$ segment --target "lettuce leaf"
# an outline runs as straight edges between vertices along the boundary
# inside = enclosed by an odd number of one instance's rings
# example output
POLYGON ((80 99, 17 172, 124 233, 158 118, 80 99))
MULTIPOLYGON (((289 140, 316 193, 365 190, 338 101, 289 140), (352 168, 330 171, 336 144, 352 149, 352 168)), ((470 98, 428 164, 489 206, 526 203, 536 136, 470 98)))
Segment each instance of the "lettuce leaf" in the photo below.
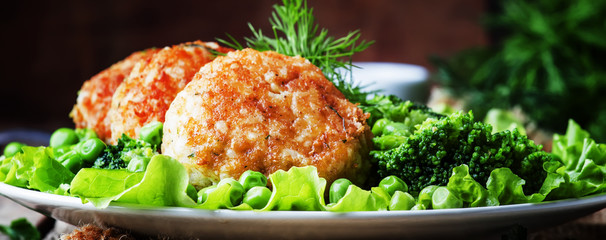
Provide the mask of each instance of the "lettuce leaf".
POLYGON ((13 157, 4 159, 1 166, 0 165, 0 170, 2 173, 1 179, 4 183, 18 187, 22 187, 23 188, 27 187, 28 182, 26 178, 20 177, 23 175, 21 174, 17 174, 19 168, 20 167, 13 162, 17 161, 13 159, 16 157, 14 155, 13 157))
POLYGON ((387 210, 390 201, 390 197, 388 193, 380 187, 373 187, 370 191, 362 189, 354 185, 350 185, 347 190, 344 196, 337 202, 326 206, 327 211, 339 212, 360 211, 382 211, 387 210))
POLYGON ((126 191, 124 195, 117 201, 124 202, 136 203, 145 205, 166 206, 173 206, 192 207, 196 203, 188 196, 186 192, 189 181, 187 171, 181 163, 171 157, 164 155, 155 155, 150 161, 141 183, 126 191))
POLYGON ((112 201, 124 203, 159 206, 173 206, 192 207, 196 204, 186 193, 188 182, 188 176, 185 167, 175 160, 165 155, 156 155, 151 159, 145 172, 131 172, 124 170, 94 169, 82 169, 76 176, 72 182, 72 187, 71 191, 72 195, 82 198, 84 202, 90 201, 95 207, 104 208, 108 206, 112 201))
POLYGON ((489 194, 488 190, 479 183, 473 179, 469 173, 469 169, 467 165, 464 164, 453 168, 453 174, 450 178, 447 184, 447 188, 464 202, 470 207, 491 206, 495 206, 499 205, 498 200, 493 195, 489 194))
POLYGON ((308 166, 306 167, 293 167, 287 171, 279 170, 270 175, 269 179, 273 186, 272 195, 267 205, 262 211, 277 210, 313 211, 325 210, 324 192, 326 185, 326 180, 318 176, 316 167, 308 166))
MULTIPOLYGON (((235 207, 232 201, 232 193, 236 192, 237 186, 234 186, 229 182, 236 181, 232 179, 223 179, 209 192, 206 201, 196 206, 196 208, 207 209, 220 209, 249 210, 253 208, 246 204, 241 204, 235 207)), ((240 197, 244 194, 241 186, 239 186, 241 191, 237 192, 240 197)))
POLYGON ((12 157, 7 158, 3 155, 1 156, 0 157, 0 182, 4 182, 6 178, 8 173, 12 167, 12 157))
POLYGON ((523 123, 520 118, 516 117, 512 110, 508 110, 496 108, 492 108, 487 112, 483 122, 493 126, 492 133, 500 132, 503 131, 508 130, 512 131, 516 128, 522 135, 526 135, 526 130, 523 123))
POLYGON ((71 195, 79 197, 85 202, 90 202, 95 206, 99 208, 104 208, 108 206, 110 202, 119 198, 127 190, 140 183, 143 178, 144 174, 143 172, 132 172, 122 169, 116 170, 93 168, 82 168, 71 182, 71 195))
POLYGON ((529 196, 525 195, 523 187, 526 181, 515 174, 508 168, 499 168, 492 171, 486 185, 489 193, 493 196, 497 198, 500 205, 523 203, 527 203, 529 202, 534 203, 543 201, 545 199, 545 195, 540 193, 535 193, 529 196))
POLYGON ((25 146, 22 153, 17 154, 11 158, 4 159, 0 168, 3 173, 3 182, 15 186, 38 190, 42 192, 66 195, 69 187, 69 182, 73 179, 74 174, 53 158, 52 149, 45 147, 37 147, 25 146))
POLYGON ((568 128, 565 135, 554 134, 552 153, 562 161, 563 165, 553 173, 549 175, 545 184, 549 184, 556 187, 548 196, 549 199, 558 199, 574 197, 579 197, 606 191, 606 145, 597 143, 590 137, 588 132, 584 130, 573 120, 569 120, 568 128))

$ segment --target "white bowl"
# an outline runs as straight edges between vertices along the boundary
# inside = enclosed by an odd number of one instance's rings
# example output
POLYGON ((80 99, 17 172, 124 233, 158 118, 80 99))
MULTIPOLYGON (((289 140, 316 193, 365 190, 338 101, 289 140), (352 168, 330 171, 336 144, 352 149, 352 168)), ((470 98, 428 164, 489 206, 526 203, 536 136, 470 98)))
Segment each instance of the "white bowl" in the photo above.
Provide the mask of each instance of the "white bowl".
POLYGON ((428 72, 424 67, 416 65, 391 62, 354 62, 353 65, 357 66, 352 69, 353 80, 354 84, 361 86, 365 91, 373 91, 377 90, 379 94, 391 95, 395 95, 405 100, 409 100, 422 103, 426 103, 429 93, 428 72))

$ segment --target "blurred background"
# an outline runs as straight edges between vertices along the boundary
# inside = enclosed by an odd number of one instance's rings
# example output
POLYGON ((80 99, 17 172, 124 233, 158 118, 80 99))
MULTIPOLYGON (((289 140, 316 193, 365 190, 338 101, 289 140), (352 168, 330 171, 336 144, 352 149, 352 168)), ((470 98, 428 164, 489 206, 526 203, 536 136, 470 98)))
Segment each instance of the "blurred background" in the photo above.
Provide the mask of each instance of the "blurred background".
MULTIPOLYGON (((62 1, 8 1, 0 10, 2 37, 0 41, 3 48, 0 67, 0 131, 9 129, 34 128, 49 132, 60 127, 73 127, 69 113, 76 100, 77 92, 85 80, 135 51, 151 47, 161 47, 194 40, 213 41, 217 38, 227 39, 227 33, 239 40, 251 34, 247 22, 270 33, 268 18, 278 0, 168 1, 92 1, 66 0, 62 1)), ((448 1, 428 0, 334 0, 330 1, 308 0, 309 4, 314 10, 318 25, 329 30, 329 34, 340 37, 355 29, 360 29, 363 39, 376 41, 374 45, 356 56, 355 61, 384 61, 416 64, 432 69, 428 59, 430 55, 447 56, 466 48, 487 44, 488 38, 479 23, 480 19, 491 7, 486 0, 454 0, 448 1)))

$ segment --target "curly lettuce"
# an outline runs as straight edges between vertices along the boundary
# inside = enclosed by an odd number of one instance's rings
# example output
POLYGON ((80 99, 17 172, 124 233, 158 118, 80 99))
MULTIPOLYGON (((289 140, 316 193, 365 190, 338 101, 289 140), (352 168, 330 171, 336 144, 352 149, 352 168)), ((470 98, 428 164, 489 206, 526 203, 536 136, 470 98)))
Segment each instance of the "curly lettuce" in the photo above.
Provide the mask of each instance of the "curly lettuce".
POLYGON ((195 205, 194 201, 187 195, 188 177, 185 167, 177 161, 165 155, 157 155, 152 157, 145 172, 132 172, 116 169, 112 170, 91 168, 82 170, 76 175, 71 183, 71 194, 80 198, 85 202, 90 202, 98 208, 106 208, 111 202, 128 203, 155 206, 174 206, 191 207, 195 205))
POLYGON ((584 130, 574 121, 570 120, 565 135, 554 134, 552 150, 553 154, 559 158, 563 165, 550 174, 544 185, 550 185, 553 189, 547 199, 556 199, 587 196, 588 195, 605 192, 606 186, 606 145, 597 143, 590 136, 588 132, 584 130))
POLYGON ((70 170, 65 167, 54 158, 52 149, 45 147, 34 147, 26 146, 22 148, 23 152, 2 160, 0 167, 0 180, 5 183, 10 185, 37 190, 43 192, 64 195, 68 195, 69 184, 74 175, 70 170))

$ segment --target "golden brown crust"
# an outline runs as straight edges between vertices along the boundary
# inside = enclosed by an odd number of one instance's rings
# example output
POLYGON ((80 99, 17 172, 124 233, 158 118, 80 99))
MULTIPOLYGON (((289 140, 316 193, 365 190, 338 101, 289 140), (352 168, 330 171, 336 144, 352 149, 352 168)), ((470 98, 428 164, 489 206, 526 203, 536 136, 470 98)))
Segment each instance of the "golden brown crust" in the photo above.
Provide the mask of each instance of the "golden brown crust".
POLYGON ((141 60, 149 59, 158 49, 149 49, 133 53, 122 61, 116 63, 92 77, 84 83, 78 94, 77 101, 70 114, 75 124, 75 128, 89 128, 95 131, 101 139, 107 140, 111 134, 109 118, 107 116, 111 103, 111 99, 115 91, 118 87, 129 74, 136 63, 141 60))
POLYGON ((113 96, 109 116, 111 127, 111 142, 115 142, 123 133, 135 139, 138 135, 138 129, 148 123, 155 121, 163 122, 165 113, 174 98, 185 86, 199 70, 202 66, 214 59, 214 55, 207 49, 214 49, 218 51, 229 51, 228 48, 219 47, 216 43, 209 43, 197 41, 164 48, 159 51, 151 58, 139 62, 132 70, 128 78, 118 88, 113 96))
POLYGON ((372 145, 370 128, 366 123, 368 115, 346 99, 331 82, 326 79, 320 69, 301 57, 290 57, 272 52, 259 52, 247 48, 218 58, 201 69, 191 82, 175 99, 166 115, 162 153, 175 157, 190 169, 190 181, 197 186, 206 185, 226 177, 238 177, 248 169, 262 172, 267 175, 281 169, 286 170, 293 166, 317 166, 319 175, 329 182, 341 177, 347 177, 357 184, 364 181, 369 164, 366 156, 372 145))

